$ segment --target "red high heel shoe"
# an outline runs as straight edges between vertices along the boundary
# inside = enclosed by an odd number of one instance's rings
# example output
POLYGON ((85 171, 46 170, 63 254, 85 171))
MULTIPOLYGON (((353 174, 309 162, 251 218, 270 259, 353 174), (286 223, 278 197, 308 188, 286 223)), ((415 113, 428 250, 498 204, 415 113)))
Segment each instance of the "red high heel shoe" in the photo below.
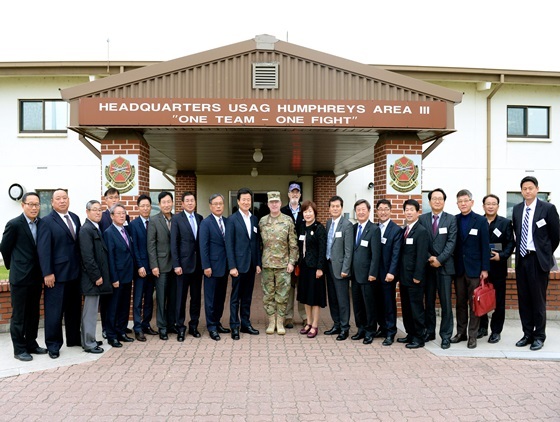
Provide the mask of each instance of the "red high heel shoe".
POLYGON ((300 334, 304 335, 308 333, 312 327, 310 324, 306 324, 301 330, 300 328, 300 334))

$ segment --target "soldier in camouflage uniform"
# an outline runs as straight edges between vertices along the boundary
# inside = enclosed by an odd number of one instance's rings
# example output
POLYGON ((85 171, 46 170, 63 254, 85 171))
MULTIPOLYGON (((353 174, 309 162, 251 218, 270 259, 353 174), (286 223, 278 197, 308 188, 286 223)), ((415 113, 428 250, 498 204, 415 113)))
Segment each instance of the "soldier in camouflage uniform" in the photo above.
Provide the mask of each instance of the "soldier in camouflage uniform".
POLYGON ((291 281, 291 276, 299 255, 295 226, 291 218, 280 212, 281 203, 279 191, 268 192, 268 203, 270 214, 262 218, 259 223, 263 247, 262 262, 262 282, 264 307, 269 319, 269 324, 266 330, 266 334, 273 334, 275 329, 281 335, 285 335, 284 321, 291 281))

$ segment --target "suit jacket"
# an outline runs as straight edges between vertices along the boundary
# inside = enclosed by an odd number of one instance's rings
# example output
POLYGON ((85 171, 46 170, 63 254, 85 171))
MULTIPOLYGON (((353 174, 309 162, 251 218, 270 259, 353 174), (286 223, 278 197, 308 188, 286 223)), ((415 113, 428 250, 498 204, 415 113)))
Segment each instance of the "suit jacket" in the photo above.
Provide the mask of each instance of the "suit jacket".
POLYGON ((515 247, 515 242, 513 232, 513 228, 511 220, 500 216, 497 216, 489 225, 489 239, 492 251, 492 245, 497 246, 498 244, 501 246, 501 250, 496 250, 501 260, 497 261, 490 261, 490 273, 491 279, 501 279, 505 280, 507 276, 508 263, 507 261, 513 252, 515 247))
POLYGON ((417 222, 410 230, 406 239, 403 234, 400 265, 400 283, 407 287, 417 286, 418 284, 414 283, 413 279, 420 280, 420 285, 423 285, 426 263, 429 257, 429 234, 425 227, 417 222))
POLYGON ((122 235, 113 223, 103 234, 104 240, 107 246, 109 259, 109 270, 111 283, 114 283, 118 281, 123 284, 131 283, 134 277, 135 270, 132 248, 132 239, 125 228, 124 232, 128 239, 128 246, 122 235))
POLYGON ((395 280, 398 280, 399 274, 399 267, 403 233, 402 228, 390 220, 381 239, 381 253, 380 266, 378 280, 385 281, 386 275, 390 273, 395 276, 395 280))
POLYGON ((458 232, 455 253, 454 255, 456 275, 461 276, 465 274, 469 277, 474 278, 479 278, 481 271, 490 271, 490 252, 488 226, 486 218, 471 211, 467 227, 466 234, 463 234, 461 226, 461 214, 456 215, 457 228, 458 232))
POLYGON ((454 260, 453 256, 457 239, 457 223, 454 216, 445 212, 441 212, 438 221, 438 231, 433 235, 432 222, 432 213, 422 214, 419 218, 419 223, 427 229, 429 236, 429 251, 431 256, 435 256, 442 266, 437 269, 443 274, 451 276, 455 274, 454 260))
MULTIPOLYGON (((100 223, 99 221, 99 226, 102 233, 104 233, 107 228, 113 224, 113 223, 109 209, 107 209, 102 213, 102 217, 100 223)), ((126 216, 126 221, 125 226, 127 226, 130 222, 130 218, 128 214, 126 216)))
POLYGON ((81 228, 78 238, 80 249, 82 266, 81 287, 83 295, 95 295, 108 294, 112 293, 112 288, 110 279, 109 268, 108 250, 101 233, 90 220, 86 219, 81 228), (102 285, 97 287, 95 283, 100 278, 104 279, 102 285))
POLYGON ((262 267, 261 242, 257 216, 251 215, 251 236, 249 237, 245 223, 239 209, 233 215, 228 218, 226 229, 226 249, 228 265, 230 270, 236 268, 239 273, 246 273, 253 267, 257 266, 262 267))
POLYGON ((141 217, 136 217, 127 227, 129 233, 132 238, 133 252, 135 263, 138 269, 140 268, 144 268, 147 274, 151 274, 151 270, 149 262, 147 247, 147 231, 141 217))
POLYGON ((63 282, 80 279, 81 259, 78 238, 81 225, 78 216, 72 212, 68 212, 74 223, 76 233, 76 239, 75 241, 66 223, 54 209, 51 213, 42 219, 41 225, 38 229, 38 237, 37 248, 43 277, 54 274, 55 278, 55 282, 63 282))
MULTIPOLYGON (((0 251, 2 254, 6 268, 10 270, 9 277, 10 283, 14 285, 29 285, 42 283, 43 279, 39 262, 36 245, 34 240, 25 215, 23 214, 11 220, 6 224, 0 245, 0 251)), ((37 234, 41 223, 37 217, 37 234)))
POLYGON ((203 218, 200 214, 194 213, 197 226, 196 238, 188 218, 184 211, 173 215, 171 222, 171 248, 172 264, 173 268, 181 267, 184 274, 191 274, 201 270, 201 264, 199 250, 199 229, 203 218))
POLYGON ((378 226, 372 223, 368 220, 362 230, 360 241, 356 243, 356 237, 359 223, 354 224, 354 246, 352 262, 352 279, 361 284, 369 284, 368 277, 371 276, 378 278, 379 274, 379 267, 381 255, 381 232, 378 226))
MULTIPOLYGON (((342 272, 350 276, 351 274, 351 270, 353 247, 354 242, 353 233, 353 226, 351 222, 342 216, 337 224, 334 235, 330 254, 334 275, 339 279, 342 272)), ((327 235, 327 240, 329 231, 332 223, 332 219, 328 219, 326 227, 327 235)))
POLYGON ((290 204, 283 206, 280 211, 291 218, 295 225, 297 235, 304 232, 300 231, 305 228, 305 222, 303 218, 303 213, 300 206, 300 211, 298 212, 297 219, 294 219, 292 212, 289 205, 290 204))
POLYGON ((161 273, 166 273, 172 271, 171 247, 170 232, 167 225, 166 219, 162 212, 161 212, 151 217, 147 232, 147 247, 150 269, 158 268, 161 273))
MULTIPOLYGON (((554 252, 558 247, 560 240, 560 227, 559 216, 556 207, 552 204, 536 199, 536 203, 534 213, 532 225, 533 240, 535 245, 537 258, 542 271, 548 272, 553 268, 556 263, 554 256, 554 252)), ((516 241, 516 261, 519 262, 519 247, 520 243, 524 209, 525 203, 523 202, 514 206, 513 211, 513 223, 516 241)))
MULTIPOLYGON (((199 226, 199 239, 201 266, 203 270, 208 268, 212 268, 212 277, 222 277, 226 275, 228 269, 226 256, 227 256, 225 239, 213 214, 210 214, 207 218, 202 221, 199 226)), ((225 230, 228 219, 222 216, 222 222, 225 230)))
POLYGON ((324 270, 326 257, 326 231, 323 225, 316 221, 309 226, 305 226, 305 221, 300 227, 298 242, 300 252, 299 256, 300 256, 299 262, 305 262, 305 264, 308 268, 324 270), (304 242, 300 236, 305 236, 305 256, 304 258, 303 248, 304 242))

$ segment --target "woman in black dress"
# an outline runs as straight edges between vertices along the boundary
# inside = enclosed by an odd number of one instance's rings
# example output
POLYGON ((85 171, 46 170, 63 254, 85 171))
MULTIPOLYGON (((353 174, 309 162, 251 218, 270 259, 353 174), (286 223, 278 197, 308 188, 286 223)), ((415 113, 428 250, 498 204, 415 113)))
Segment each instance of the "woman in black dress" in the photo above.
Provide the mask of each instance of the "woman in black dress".
POLYGON ((297 300, 304 304, 309 323, 305 327, 300 330, 300 334, 306 334, 308 338, 314 338, 318 332, 318 326, 320 311, 320 307, 326 307, 326 285, 323 270, 325 263, 326 239, 326 231, 323 225, 316 221, 316 204, 311 201, 304 201, 301 205, 304 220, 304 224, 298 228, 299 238, 298 243, 300 251, 300 257, 299 264, 300 272, 297 291, 297 300))

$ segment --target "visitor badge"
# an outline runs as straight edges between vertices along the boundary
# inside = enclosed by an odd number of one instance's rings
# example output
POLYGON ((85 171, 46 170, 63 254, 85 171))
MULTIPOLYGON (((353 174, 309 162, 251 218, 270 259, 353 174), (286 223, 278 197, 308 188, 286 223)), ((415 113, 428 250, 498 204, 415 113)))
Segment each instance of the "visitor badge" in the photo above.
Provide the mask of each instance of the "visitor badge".
POLYGON ((303 234, 299 236, 299 239, 300 241, 304 241, 305 239, 305 234, 304 236, 303 234))
POLYGON ((502 233, 498 228, 494 228, 496 229, 493 232, 493 233, 496 237, 500 237, 502 233))
POLYGON ((367 247, 368 247, 368 243, 370 243, 366 240, 362 240, 361 239, 360 246, 367 247))
POLYGON ((478 229, 477 229, 474 228, 470 230, 469 235, 472 235, 477 236, 478 234, 478 229))
POLYGON ((253 228, 254 233, 257 233, 257 227, 256 226, 254 227, 253 228))
POLYGON ((342 236, 342 232, 336 232, 335 235, 336 238, 341 238, 342 236))
POLYGON ((538 228, 540 228, 546 225, 547 224, 545 220, 543 219, 542 219, 538 221, 537 222, 536 224, 538 228))
POLYGON ((446 234, 448 233, 447 228, 448 227, 440 227, 439 230, 439 234, 446 234))
POLYGON ((412 238, 408 238, 406 239, 406 243, 407 245, 411 245, 413 244, 413 240, 415 239, 412 238))
POLYGON ((387 239, 383 237, 382 236, 381 241, 382 244, 386 244, 387 240, 387 239))

